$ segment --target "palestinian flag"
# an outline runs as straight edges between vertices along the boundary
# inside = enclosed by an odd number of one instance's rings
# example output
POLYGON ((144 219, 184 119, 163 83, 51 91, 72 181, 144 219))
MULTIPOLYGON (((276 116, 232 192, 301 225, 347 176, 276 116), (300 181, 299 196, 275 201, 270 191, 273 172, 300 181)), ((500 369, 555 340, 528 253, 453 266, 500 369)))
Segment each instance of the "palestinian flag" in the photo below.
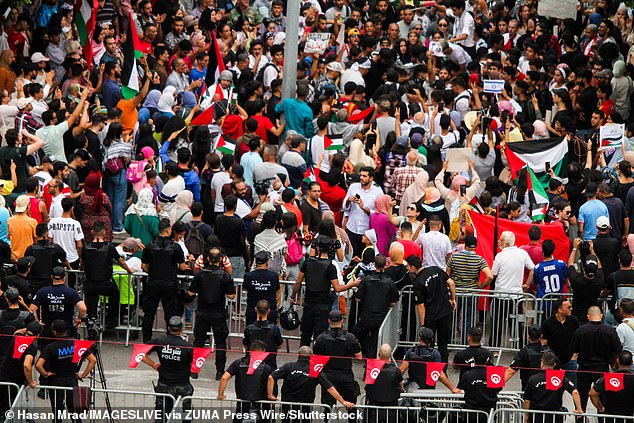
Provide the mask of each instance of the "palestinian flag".
POLYGON ((316 182, 316 178, 312 168, 310 166, 305 173, 303 181, 307 184, 309 184, 312 182, 316 182))
POLYGON ((531 204, 548 204, 549 202, 548 196, 545 190, 540 181, 536 176, 532 169, 527 165, 528 181, 528 186, 529 200, 531 204))
MULTIPOLYGON (((209 50, 209 61, 205 78, 205 85, 210 89, 219 79, 220 73, 226 69, 217 39, 215 31, 211 31, 211 37, 212 37, 209 50)), ((216 92, 220 91, 223 100, 222 90, 218 84, 215 88, 216 92)))
MULTIPOLYGON (((123 47, 124 57, 124 62, 122 72, 122 94, 125 99, 129 100, 137 95, 140 90, 138 69, 136 59, 144 56, 140 48, 140 43, 133 24, 129 24, 127 30, 126 42, 123 47)), ((130 13, 130 22, 133 23, 132 13, 130 13)))
POLYGON ((88 69, 92 68, 93 61, 91 40, 93 36, 96 20, 96 14, 98 7, 98 0, 76 0, 74 8, 75 14, 74 22, 77 29, 81 45, 83 49, 84 56, 88 64, 88 69))
POLYGON ((342 134, 334 134, 336 135, 327 136, 329 135, 324 135, 324 149, 327 150, 342 150, 343 148, 343 143, 342 134))
POLYGON ((547 187, 550 178, 545 170, 545 163, 549 161, 555 175, 562 177, 564 175, 567 164, 568 144, 564 137, 550 139, 510 142, 505 145, 506 155, 513 178, 517 178, 517 174, 524 166, 528 166, 534 173, 537 179, 543 187, 547 187))
POLYGON ((351 114, 350 112, 349 115, 348 121, 353 124, 356 124, 363 121, 368 117, 371 116, 373 111, 374 111, 374 107, 371 106, 362 111, 358 109, 354 110, 351 114))
POLYGON ((213 102, 212 105, 206 109, 192 120, 189 125, 196 126, 206 126, 212 124, 214 121, 214 114, 215 108, 213 102))
POLYGON ((226 141, 222 135, 220 135, 216 144, 215 149, 219 150, 225 154, 234 154, 236 146, 232 143, 226 141))

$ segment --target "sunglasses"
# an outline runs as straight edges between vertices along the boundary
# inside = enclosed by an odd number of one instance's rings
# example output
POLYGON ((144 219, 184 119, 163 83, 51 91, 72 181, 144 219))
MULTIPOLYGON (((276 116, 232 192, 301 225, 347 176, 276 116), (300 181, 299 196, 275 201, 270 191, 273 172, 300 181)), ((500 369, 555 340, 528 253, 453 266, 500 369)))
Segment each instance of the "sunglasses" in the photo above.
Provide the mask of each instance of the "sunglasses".
POLYGON ((438 26, 441 27, 446 27, 449 25, 447 24, 443 24, 439 23, 438 26))
POLYGON ((407 206, 407 210, 414 210, 412 211, 416 210, 416 208, 412 206, 407 206))

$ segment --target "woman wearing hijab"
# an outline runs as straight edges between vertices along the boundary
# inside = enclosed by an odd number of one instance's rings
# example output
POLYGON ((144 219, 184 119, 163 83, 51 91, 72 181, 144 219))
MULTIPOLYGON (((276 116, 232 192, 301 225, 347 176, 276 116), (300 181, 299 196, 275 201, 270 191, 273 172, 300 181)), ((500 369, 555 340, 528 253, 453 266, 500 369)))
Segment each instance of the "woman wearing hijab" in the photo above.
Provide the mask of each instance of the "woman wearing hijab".
POLYGON ((369 155, 365 154, 363 142, 360 139, 354 138, 350 145, 349 154, 344 165, 344 171, 349 174, 355 173, 359 173, 360 168, 366 166, 374 168, 376 166, 374 161, 369 155))
POLYGON ((165 116, 169 118, 173 117, 175 115, 173 109, 176 103, 175 96, 175 88, 172 86, 167 86, 163 91, 159 99, 157 104, 158 112, 156 117, 165 116))
MULTIPOLYGON (((425 190, 426 190, 429 179, 429 175, 426 170, 422 170, 416 175, 415 182, 405 189, 401 201, 400 205, 407 205, 413 203, 418 203, 425 194, 425 190)), ((401 206, 399 210, 399 216, 406 216, 406 207, 401 206)))
POLYGON ((86 177, 83 187, 83 191, 79 198, 79 208, 81 211, 81 217, 80 222, 87 242, 92 242, 92 233, 91 229, 96 222, 104 222, 106 229, 104 241, 109 242, 113 241, 111 224, 112 206, 108 197, 100 187, 101 181, 101 176, 97 173, 91 173, 86 177))
POLYGON ((152 116, 158 112, 159 108, 158 103, 160 98, 162 94, 160 90, 154 89, 149 92, 145 99, 141 109, 140 108, 139 112, 144 109, 148 111, 150 116, 152 116))
MULTIPOLYGON (((443 226, 442 233, 448 233, 450 225, 449 214, 444 201, 439 190, 434 187, 428 187, 423 198, 420 203, 423 211, 422 216, 428 222, 430 216, 435 215, 439 216, 441 218, 443 226)), ((429 232, 429 223, 426 223, 425 232, 429 232)))
POLYGON ((194 197, 192 191, 184 190, 179 192, 175 200, 175 205, 172 210, 170 216, 170 222, 172 226, 177 222, 189 223, 192 219, 192 215, 190 210, 192 205, 194 201, 194 197))
POLYGON ((480 182, 480 178, 475 170, 472 161, 469 161, 469 166, 471 173, 471 184, 466 190, 464 198, 460 196, 460 188, 462 185, 466 185, 467 179, 461 175, 453 176, 451 183, 451 188, 447 188, 443 183, 444 174, 446 171, 448 164, 447 160, 444 162, 442 171, 435 177, 435 185, 441 195, 445 200, 445 206, 449 212, 450 211, 455 200, 461 200, 461 202, 468 202, 475 197, 478 191, 480 182))
MULTIPOLYGON (((148 246, 158 235, 158 223, 159 221, 156 209, 153 202, 154 195, 152 190, 148 188, 144 188, 139 192, 137 202, 129 207, 125 214, 125 222, 124 226, 126 231, 132 237, 141 239, 142 244, 148 246)), ((141 253, 137 253, 139 258, 141 253)))
POLYGON ((155 154, 153 148, 146 146, 142 148, 137 161, 132 162, 126 172, 126 178, 133 186, 134 192, 138 195, 141 189, 150 187, 147 183, 147 179, 146 172, 151 169, 155 169, 156 166, 154 156, 155 154))
POLYGON ((376 247, 379 254, 387 255, 389 245, 396 232, 398 225, 398 217, 392 213, 392 198, 388 195, 380 195, 375 201, 375 209, 370 218, 370 228, 375 230, 377 237, 376 247))

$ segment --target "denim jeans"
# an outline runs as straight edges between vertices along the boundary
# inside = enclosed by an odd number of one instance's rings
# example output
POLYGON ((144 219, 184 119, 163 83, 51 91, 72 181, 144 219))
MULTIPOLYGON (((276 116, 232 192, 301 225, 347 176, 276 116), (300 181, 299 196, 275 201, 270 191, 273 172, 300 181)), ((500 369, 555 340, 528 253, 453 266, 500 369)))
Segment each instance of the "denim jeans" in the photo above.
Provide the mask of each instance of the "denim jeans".
POLYGON ((123 212, 126 206, 127 184, 125 176, 125 171, 121 170, 118 174, 110 176, 105 176, 104 181, 104 185, 105 191, 112 204, 112 210, 111 223, 113 231, 123 231, 123 212))
POLYGON ((241 279, 244 277, 245 271, 245 262, 243 257, 236 256, 234 257, 229 257, 229 260, 231 264, 232 268, 232 277, 235 279, 241 279))

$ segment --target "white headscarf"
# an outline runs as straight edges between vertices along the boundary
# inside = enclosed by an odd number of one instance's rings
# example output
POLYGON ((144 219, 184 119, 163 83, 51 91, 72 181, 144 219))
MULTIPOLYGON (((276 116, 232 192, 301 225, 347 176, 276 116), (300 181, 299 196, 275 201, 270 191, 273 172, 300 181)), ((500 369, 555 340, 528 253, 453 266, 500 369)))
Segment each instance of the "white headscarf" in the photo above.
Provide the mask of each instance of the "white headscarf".
POLYGON ((360 163, 364 166, 369 166, 373 168, 375 167, 374 161, 370 156, 366 155, 364 151, 364 147, 362 141, 358 139, 353 139, 350 145, 349 154, 349 159, 353 166, 355 166, 360 163))
POLYGON ((166 86, 158 101, 158 110, 162 112, 170 113, 174 113, 173 109, 175 102, 174 93, 176 89, 172 86, 166 86))
POLYGON ((138 194, 138 198, 136 203, 131 205, 127 210, 125 214, 127 215, 132 214, 137 214, 137 213, 141 216, 157 216, 156 208, 153 202, 154 196, 153 191, 149 188, 143 188, 138 194))

